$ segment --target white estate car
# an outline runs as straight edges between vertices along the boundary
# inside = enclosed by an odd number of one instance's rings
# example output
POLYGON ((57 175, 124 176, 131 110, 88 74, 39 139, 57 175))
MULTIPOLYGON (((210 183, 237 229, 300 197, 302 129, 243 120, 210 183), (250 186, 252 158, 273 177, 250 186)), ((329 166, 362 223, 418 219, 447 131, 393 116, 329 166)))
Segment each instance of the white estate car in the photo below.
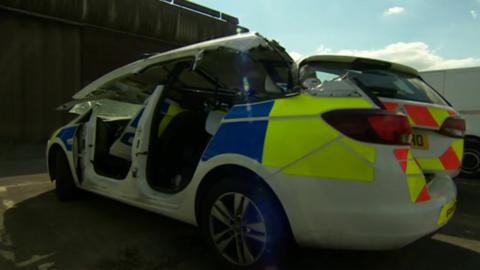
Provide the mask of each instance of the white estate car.
POLYGON ((461 158, 463 129, 455 111, 437 94, 418 82, 416 71, 407 67, 389 63, 355 58, 338 58, 343 65, 326 66, 334 78, 315 77, 306 88, 299 87, 298 78, 319 75, 323 65, 336 61, 317 58, 306 59, 297 66, 279 45, 251 32, 210 41, 151 56, 118 69, 96 80, 74 95, 74 101, 63 106, 79 116, 56 131, 48 142, 47 157, 50 176, 55 181, 58 198, 64 200, 75 198, 80 190, 90 191, 200 227, 202 234, 221 260, 239 268, 260 267, 277 261, 293 240, 301 246, 374 250, 399 248, 440 229, 452 215, 456 199, 456 188, 451 178, 459 167, 447 156, 448 167, 437 168, 426 165, 435 165, 446 148, 452 148, 453 154, 461 158), (415 112, 430 110, 439 114, 433 116, 438 126, 427 126, 428 122, 417 122, 415 112), (385 84, 377 87, 368 84, 376 76, 382 77, 385 84), (411 147, 412 125, 417 144, 411 147), (384 97, 381 92, 407 93, 384 97), (410 91, 422 99, 408 100, 410 91))

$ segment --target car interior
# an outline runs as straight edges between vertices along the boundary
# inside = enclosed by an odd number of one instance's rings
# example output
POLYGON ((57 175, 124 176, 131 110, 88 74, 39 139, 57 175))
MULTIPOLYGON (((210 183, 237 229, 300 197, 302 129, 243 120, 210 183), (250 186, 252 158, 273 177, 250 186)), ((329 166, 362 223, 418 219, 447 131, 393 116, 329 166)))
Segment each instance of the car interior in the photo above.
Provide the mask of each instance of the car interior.
MULTIPOLYGON (((152 122, 146 169, 148 183, 153 189, 164 192, 177 192, 185 187, 191 180, 204 150, 223 117, 234 104, 265 98, 270 94, 280 94, 285 86, 283 82, 288 71, 276 66, 277 62, 272 62, 268 70, 256 61, 269 61, 269 58, 252 60, 251 56, 227 49, 218 49, 211 52, 204 52, 201 62, 191 58, 177 60, 150 66, 139 72, 119 79, 101 88, 115 91, 116 98, 127 104, 137 104, 136 112, 120 119, 97 119, 95 159, 94 164, 96 173, 115 179, 124 179, 129 171, 131 160, 124 153, 131 153, 131 142, 124 138, 126 133, 135 134, 131 124, 142 109, 147 99, 159 84, 166 86, 161 100, 157 102, 152 122), (174 104, 180 108, 173 114, 165 110, 167 104, 174 104), (125 148, 120 151, 118 146, 122 144, 125 148), (220 70, 228 70, 231 72, 217 72, 220 70)), ((116 111, 123 111, 122 106, 117 105, 116 111)))
POLYGON ((110 154, 110 148, 117 138, 117 134, 128 124, 129 120, 106 121, 101 118, 97 118, 96 124, 96 128, 94 160, 94 168, 97 174, 107 176, 116 179, 124 179, 130 169, 131 161, 124 159, 118 157, 110 154))
POLYGON ((110 100, 100 100, 97 104, 96 110, 95 148, 94 153, 93 166, 97 174, 109 177, 115 179, 124 179, 129 171, 131 163, 131 148, 133 136, 136 128, 132 128, 132 122, 138 117, 143 105, 120 101, 110 100))

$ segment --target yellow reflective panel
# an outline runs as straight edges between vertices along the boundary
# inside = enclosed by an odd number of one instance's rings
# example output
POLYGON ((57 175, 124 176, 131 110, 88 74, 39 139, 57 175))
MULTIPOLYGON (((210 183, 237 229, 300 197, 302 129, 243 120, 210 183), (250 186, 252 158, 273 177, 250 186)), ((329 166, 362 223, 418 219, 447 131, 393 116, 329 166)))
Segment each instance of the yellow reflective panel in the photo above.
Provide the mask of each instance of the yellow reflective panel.
POLYGON ((374 169, 373 165, 355 155, 342 144, 338 142, 334 142, 314 153, 286 168, 283 173, 290 175, 296 175, 332 179, 359 181, 364 181, 369 182, 374 180, 374 169))
POLYGON ((352 139, 345 137, 340 140, 348 146, 346 147, 349 147, 358 154, 363 157, 370 162, 373 163, 375 162, 375 147, 361 142, 356 141, 352 139))
POLYGON ((446 118, 449 117, 449 114, 447 110, 439 108, 433 107, 428 107, 428 109, 430 113, 435 120, 439 127, 440 126, 441 126, 446 118))
POLYGON ((407 162, 406 172, 404 173, 409 174, 421 174, 423 173, 421 169, 420 169, 415 161, 416 160, 410 159, 407 162))
POLYGON ((423 188, 426 184, 425 177, 422 175, 417 175, 413 176, 407 176, 407 182, 409 190, 410 196, 412 202, 416 202, 416 200, 423 188))
POLYGON ((412 126, 416 126, 416 124, 413 120, 408 114, 407 116, 408 120, 410 125, 412 126))
MULTIPOLYGON (((373 106, 370 102, 363 98, 351 98, 317 97, 302 94, 297 96, 283 99, 277 99, 270 113, 270 117, 265 138, 262 161, 263 165, 271 167, 284 167, 310 153, 316 149, 330 142, 334 139, 339 136, 338 132, 323 121, 320 114, 324 112, 336 109, 349 108, 372 108, 373 106)), ((362 162, 368 165, 368 161, 375 162, 375 148, 352 140, 345 139, 343 148, 339 143, 342 152, 346 152, 358 162, 362 162), (366 158, 365 160, 354 155, 353 151, 366 158), (349 153, 347 148, 351 149, 349 153)), ((307 169, 315 171, 319 164, 307 164, 308 162, 301 161, 302 165, 296 164, 290 169, 290 173, 294 172, 296 166, 312 166, 316 168, 307 169)), ((368 168, 368 172, 356 178, 373 180, 373 168, 368 168)), ((297 175, 308 175, 308 172, 301 172, 297 175)), ((333 158, 339 154, 329 152, 333 158)), ((349 172, 354 176, 358 172, 349 172)), ((310 156, 305 160, 311 160, 310 156)), ((322 148, 320 152, 326 151, 322 148)), ((339 176, 338 171, 335 175, 339 176)))
POLYGON ((409 149, 408 152, 407 159, 413 159, 413 154, 411 149, 409 149))
POLYGON ((302 94, 294 97, 274 100, 276 101, 270 113, 270 116, 285 116, 306 115, 319 114, 330 110, 342 108, 373 108, 372 104, 365 99, 360 97, 356 98, 347 98, 325 97, 314 97, 314 96, 302 94))
POLYGON ((444 170, 443 164, 441 162, 438 158, 416 158, 417 162, 419 163, 421 168, 424 170, 444 170))
POLYGON ((464 140, 462 139, 456 139, 458 140, 454 140, 451 146, 456 154, 458 159, 461 161, 463 157, 464 144, 464 140))
POLYGON ((439 225, 443 224, 450 219, 453 215, 456 209, 456 199, 453 199, 447 203, 442 207, 439 218, 437 222, 439 225))
POLYGON ((60 132, 61 128, 60 128, 56 130, 55 130, 52 134, 50 138, 51 139, 55 138, 58 134, 60 132))
POLYGON ((160 137, 163 133, 165 129, 173 118, 179 113, 184 111, 184 109, 180 106, 174 103, 171 103, 168 108, 167 112, 163 117, 163 118, 160 123, 158 130, 157 136, 160 137))
POLYGON ((274 119, 269 120, 265 137, 263 152, 262 164, 271 167, 282 167, 302 157, 308 153, 338 136, 338 132, 332 128, 319 117, 306 117, 308 118, 274 119))

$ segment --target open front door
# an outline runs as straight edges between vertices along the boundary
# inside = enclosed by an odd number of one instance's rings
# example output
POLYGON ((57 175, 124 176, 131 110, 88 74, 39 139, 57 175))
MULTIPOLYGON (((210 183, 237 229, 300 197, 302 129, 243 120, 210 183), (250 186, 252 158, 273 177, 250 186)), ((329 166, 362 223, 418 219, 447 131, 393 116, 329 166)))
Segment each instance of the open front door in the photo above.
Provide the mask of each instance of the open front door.
POLYGON ((86 154, 84 158, 84 165, 86 169, 87 167, 87 171, 94 171, 93 166, 95 155, 96 130, 97 116, 98 112, 94 106, 89 120, 86 124, 86 133, 85 140, 86 154))
POLYGON ((164 92, 164 85, 160 85, 156 87, 154 92, 148 100, 146 105, 142 116, 139 120, 138 126, 135 133, 132 146, 132 175, 134 179, 137 179, 137 183, 139 183, 139 187, 144 191, 148 189, 148 185, 146 179, 146 167, 148 155, 150 138, 151 134, 152 122, 155 114, 155 110, 158 103, 161 99, 164 92))

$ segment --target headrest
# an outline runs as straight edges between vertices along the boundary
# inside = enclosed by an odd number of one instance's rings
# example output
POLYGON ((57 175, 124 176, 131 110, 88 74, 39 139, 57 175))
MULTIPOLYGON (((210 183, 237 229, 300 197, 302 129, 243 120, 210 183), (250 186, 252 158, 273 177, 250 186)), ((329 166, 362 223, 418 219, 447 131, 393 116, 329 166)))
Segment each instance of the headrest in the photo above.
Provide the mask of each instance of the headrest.
POLYGON ((222 120, 226 114, 226 112, 218 110, 213 110, 211 111, 210 111, 207 117, 205 129, 208 134, 214 135, 220 126, 222 120))

